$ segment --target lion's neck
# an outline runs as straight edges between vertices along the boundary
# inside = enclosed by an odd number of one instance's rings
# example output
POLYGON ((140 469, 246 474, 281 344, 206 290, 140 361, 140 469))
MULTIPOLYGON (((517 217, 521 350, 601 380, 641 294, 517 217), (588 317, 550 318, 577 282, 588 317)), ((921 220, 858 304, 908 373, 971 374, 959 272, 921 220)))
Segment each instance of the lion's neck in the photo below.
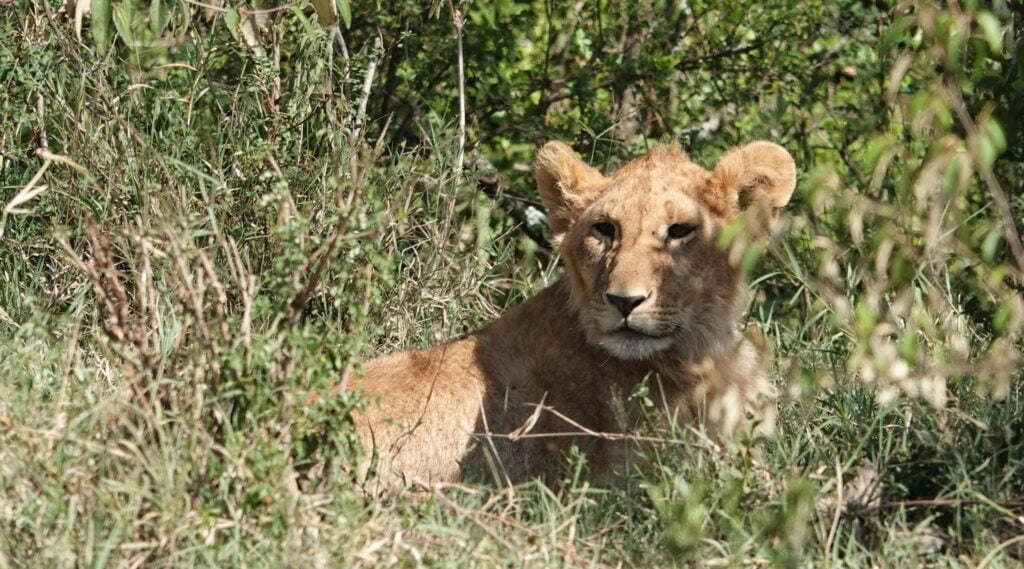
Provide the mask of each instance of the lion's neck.
POLYGON ((545 347, 562 351, 571 351, 579 348, 586 343, 585 336, 580 326, 578 313, 570 299, 569 285, 566 279, 562 278, 507 312, 502 317, 480 332, 480 336, 490 342, 502 344, 504 348, 517 352, 522 351, 534 351, 545 347), (524 334, 525 330, 532 331, 524 334))
POLYGON ((480 341, 495 353, 516 354, 522 365, 522 371, 531 375, 539 374, 566 381, 585 383, 595 381, 610 380, 629 383, 641 380, 652 372, 659 372, 678 367, 677 358, 667 354, 645 361, 629 361, 617 359, 604 350, 588 342, 580 323, 580 316, 572 301, 568 280, 562 278, 511 310, 478 334, 480 341))
POLYGON ((519 355, 525 368, 552 366, 583 381, 588 377, 615 375, 627 382, 640 380, 653 372, 670 376, 682 369, 689 369, 698 364, 728 356, 739 342, 738 336, 725 334, 717 338, 717 342, 707 342, 714 350, 672 348, 648 360, 621 360, 589 342, 581 326, 579 313, 571 299, 570 283, 563 277, 540 292, 514 308, 477 334, 479 340, 497 353, 519 355))

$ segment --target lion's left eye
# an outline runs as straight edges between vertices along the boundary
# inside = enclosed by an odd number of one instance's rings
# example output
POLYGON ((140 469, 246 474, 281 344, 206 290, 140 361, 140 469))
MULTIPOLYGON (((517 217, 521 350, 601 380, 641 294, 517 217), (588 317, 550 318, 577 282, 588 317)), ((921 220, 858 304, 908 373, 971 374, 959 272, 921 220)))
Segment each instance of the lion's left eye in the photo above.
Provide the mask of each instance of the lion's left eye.
POLYGON ((697 228, 697 226, 693 224, 671 224, 668 229, 668 237, 671 239, 682 239, 692 234, 697 228))
POLYGON ((591 228, 602 237, 610 240, 615 238, 615 226, 611 223, 603 221, 595 223, 591 228))

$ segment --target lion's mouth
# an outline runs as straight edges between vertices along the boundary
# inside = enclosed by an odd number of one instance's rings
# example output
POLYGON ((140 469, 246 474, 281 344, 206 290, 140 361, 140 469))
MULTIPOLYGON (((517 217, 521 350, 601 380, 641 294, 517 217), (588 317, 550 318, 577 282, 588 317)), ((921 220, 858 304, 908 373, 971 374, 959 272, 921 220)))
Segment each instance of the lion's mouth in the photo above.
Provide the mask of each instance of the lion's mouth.
POLYGON ((661 339, 663 336, 643 332, 627 325, 623 325, 612 332, 612 334, 621 338, 636 340, 657 339, 661 339))
POLYGON ((614 356, 626 360, 640 360, 648 358, 672 346, 672 339, 665 335, 650 334, 624 324, 603 335, 596 343, 614 356))

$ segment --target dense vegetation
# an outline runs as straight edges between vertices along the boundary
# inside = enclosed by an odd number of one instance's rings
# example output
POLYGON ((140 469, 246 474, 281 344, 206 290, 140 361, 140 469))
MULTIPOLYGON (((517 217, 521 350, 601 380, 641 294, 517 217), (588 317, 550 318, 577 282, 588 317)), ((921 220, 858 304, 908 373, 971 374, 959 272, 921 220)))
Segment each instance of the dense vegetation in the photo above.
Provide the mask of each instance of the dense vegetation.
POLYGON ((1024 546, 1024 383, 1020 369, 1024 274, 1024 6, 1021 2, 646 0, 439 2, 152 0, 0 0, 0 479, 0 568, 63 566, 620 566, 1019 566, 1024 546), (362 359, 399 348, 428 345, 477 328, 553 279, 559 270, 539 217, 529 166, 536 146, 551 138, 565 139, 593 163, 610 168, 658 142, 677 139, 706 166, 726 148, 753 138, 773 139, 793 152, 802 174, 777 238, 739 258, 754 284, 747 331, 774 357, 774 376, 783 394, 777 435, 711 450, 698 433, 658 433, 650 467, 614 488, 595 488, 580 457, 569 457, 562 486, 456 487, 377 502, 364 496, 345 473, 354 449, 347 413, 361 402, 344 387, 362 359))

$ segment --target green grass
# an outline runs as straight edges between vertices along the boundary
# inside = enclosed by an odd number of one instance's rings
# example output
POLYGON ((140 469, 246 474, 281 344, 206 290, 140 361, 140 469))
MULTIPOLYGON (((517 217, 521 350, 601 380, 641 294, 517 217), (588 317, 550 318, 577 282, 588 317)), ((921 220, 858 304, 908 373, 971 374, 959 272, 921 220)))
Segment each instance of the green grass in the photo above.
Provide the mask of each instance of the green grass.
MULTIPOLYGON (((431 344, 477 329, 557 277, 559 263, 522 232, 509 208, 515 201, 478 192, 474 173, 455 175, 456 129, 443 113, 427 113, 419 145, 406 148, 389 138, 381 116, 363 122, 353 111, 364 67, 354 67, 350 96, 320 89, 325 73, 339 73, 340 62, 324 58, 327 34, 290 13, 281 28, 309 32, 290 44, 280 72, 250 54, 217 21, 201 29, 207 35, 174 51, 125 48, 103 60, 77 40, 56 4, 13 3, 0 20, 0 206, 25 197, 30 179, 47 188, 3 215, 0 239, 0 568, 19 567, 624 566, 1018 567, 1024 529, 1024 383, 1011 361, 1006 393, 997 399, 971 371, 953 374, 944 409, 899 392, 881 405, 875 388, 858 380, 862 343, 827 294, 845 277, 850 298, 874 293, 853 275, 874 258, 853 248, 839 258, 841 279, 815 280, 807 227, 823 233, 843 220, 811 212, 812 198, 797 198, 791 228, 757 267, 748 328, 774 356, 773 375, 783 394, 776 436, 710 449, 695 432, 650 433, 684 441, 645 446, 646 466, 610 488, 594 486, 580 457, 567 457, 561 483, 446 488, 377 500, 364 495, 346 473, 356 451, 347 413, 362 402, 337 387, 361 360, 395 350, 431 344)), ((970 349, 980 356, 990 333, 971 320, 970 349)), ((951 307, 996 301, 947 294, 951 307)), ((529 174, 509 170, 514 187, 528 187, 529 174)), ((879 303, 899 303, 898 293, 885 289, 879 303)), ((920 272, 922 295, 935 293, 920 272)))

